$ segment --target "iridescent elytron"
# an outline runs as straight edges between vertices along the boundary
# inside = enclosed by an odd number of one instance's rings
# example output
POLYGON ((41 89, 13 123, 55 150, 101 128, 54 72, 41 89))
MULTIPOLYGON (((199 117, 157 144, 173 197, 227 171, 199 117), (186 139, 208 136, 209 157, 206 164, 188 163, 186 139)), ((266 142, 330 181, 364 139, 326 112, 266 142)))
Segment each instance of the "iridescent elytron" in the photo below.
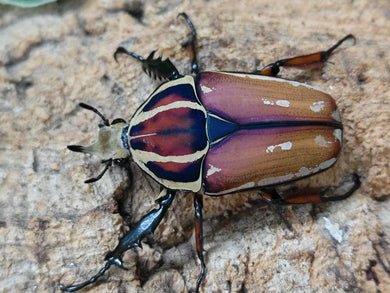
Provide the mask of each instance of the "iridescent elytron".
POLYGON ((198 72, 195 47, 196 43, 196 32, 190 20, 185 14, 180 14, 187 22, 191 29, 191 38, 187 45, 191 52, 192 69, 196 76, 182 76, 168 59, 162 61, 161 57, 153 59, 154 51, 146 59, 119 46, 114 55, 115 60, 120 52, 129 55, 140 61, 145 71, 158 78, 168 80, 157 88, 127 123, 122 119, 116 119, 110 123, 98 110, 85 104, 81 106, 98 114, 105 124, 100 128, 99 138, 94 144, 87 146, 69 146, 70 150, 99 155, 106 167, 100 175, 86 182, 98 181, 112 163, 121 162, 130 158, 146 173, 164 187, 157 200, 160 207, 151 211, 134 225, 133 229, 124 235, 115 249, 107 255, 105 267, 89 280, 74 286, 59 286, 64 291, 75 291, 96 281, 113 264, 123 268, 122 255, 126 250, 141 245, 141 240, 145 235, 154 231, 172 202, 176 191, 194 192, 196 243, 197 253, 202 265, 202 270, 196 284, 195 291, 199 291, 206 267, 203 257, 202 208, 201 194, 216 196, 248 189, 258 188, 263 199, 279 203, 300 203, 339 200, 347 197, 359 187, 359 178, 354 174, 350 176, 330 195, 318 189, 290 195, 279 194, 273 186, 309 176, 329 168, 335 163, 342 144, 342 124, 340 114, 332 97, 324 91, 305 84, 273 77, 277 75, 281 66, 303 67, 323 64, 340 44, 348 39, 355 39, 349 34, 328 50, 307 55, 280 60, 252 73, 198 72))

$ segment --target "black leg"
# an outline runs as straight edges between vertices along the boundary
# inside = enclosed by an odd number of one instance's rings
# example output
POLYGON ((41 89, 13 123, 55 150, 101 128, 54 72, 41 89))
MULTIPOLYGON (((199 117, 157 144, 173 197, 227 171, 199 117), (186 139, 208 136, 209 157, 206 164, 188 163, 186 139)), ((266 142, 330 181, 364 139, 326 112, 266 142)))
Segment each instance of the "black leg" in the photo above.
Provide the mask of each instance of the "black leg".
POLYGON ((199 70, 197 59, 196 44, 196 31, 194 26, 192 22, 186 13, 181 13, 177 15, 179 16, 177 17, 182 17, 187 23, 191 31, 189 38, 182 46, 188 48, 190 53, 191 67, 191 71, 196 74, 200 71, 199 70))
POLYGON ((360 180, 357 174, 353 173, 342 178, 337 186, 333 187, 329 187, 325 189, 319 188, 309 188, 302 190, 288 192, 288 191, 282 194, 278 193, 275 189, 271 188, 269 189, 265 189, 261 194, 262 199, 268 202, 279 204, 290 204, 313 203, 325 202, 342 200, 350 196, 356 190, 360 187, 360 180))
POLYGON ((254 72, 256 74, 272 76, 276 76, 279 72, 281 67, 293 67, 308 68, 317 67, 323 65, 329 58, 332 54, 334 50, 340 46, 343 42, 349 39, 356 41, 355 37, 351 33, 342 39, 337 42, 337 43, 327 50, 305 55, 284 59, 279 60, 266 66, 262 69, 254 72))
POLYGON ((195 292, 198 293, 202 281, 205 275, 206 266, 204 261, 203 252, 203 219, 202 214, 203 202, 202 195, 197 193, 194 197, 195 217, 196 219, 195 226, 196 248, 198 257, 201 263, 201 272, 197 280, 195 292))
POLYGON ((117 56, 120 54, 125 54, 130 56, 136 59, 142 63, 142 69, 151 77, 155 79, 166 80, 173 80, 178 78, 182 76, 168 58, 162 61, 162 55, 161 55, 155 59, 153 59, 156 50, 152 51, 146 59, 139 55, 133 52, 128 51, 123 47, 118 47, 114 54, 114 58, 117 62, 117 56))
POLYGON ((120 240, 116 248, 107 254, 105 258, 106 262, 105 266, 95 275, 93 277, 86 281, 77 285, 65 286, 61 284, 59 286, 62 291, 73 292, 81 289, 90 284, 95 282, 113 265, 115 265, 126 270, 122 262, 122 256, 124 252, 132 248, 137 247, 142 248, 141 241, 147 234, 152 234, 163 218, 166 212, 170 206, 173 200, 175 195, 174 191, 164 189, 156 201, 160 206, 158 209, 154 209, 150 212, 134 225, 133 229, 126 233, 120 240))

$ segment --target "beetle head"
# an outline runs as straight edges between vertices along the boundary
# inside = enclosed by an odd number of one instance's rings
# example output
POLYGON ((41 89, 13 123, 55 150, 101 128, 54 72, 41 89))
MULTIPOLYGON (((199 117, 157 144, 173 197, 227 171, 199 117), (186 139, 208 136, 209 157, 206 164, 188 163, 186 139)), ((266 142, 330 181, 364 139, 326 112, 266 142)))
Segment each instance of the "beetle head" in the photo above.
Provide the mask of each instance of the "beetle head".
POLYGON ((130 157, 127 141, 127 133, 128 125, 125 120, 121 118, 115 119, 111 122, 107 119, 95 108, 89 105, 82 103, 78 104, 83 108, 92 111, 102 118, 104 124, 99 124, 99 132, 98 139, 93 143, 87 146, 75 145, 68 145, 67 148, 72 151, 77 152, 88 153, 100 157, 102 162, 105 166, 104 170, 96 177, 91 178, 85 181, 85 183, 91 183, 99 180, 113 163, 121 165, 130 157))

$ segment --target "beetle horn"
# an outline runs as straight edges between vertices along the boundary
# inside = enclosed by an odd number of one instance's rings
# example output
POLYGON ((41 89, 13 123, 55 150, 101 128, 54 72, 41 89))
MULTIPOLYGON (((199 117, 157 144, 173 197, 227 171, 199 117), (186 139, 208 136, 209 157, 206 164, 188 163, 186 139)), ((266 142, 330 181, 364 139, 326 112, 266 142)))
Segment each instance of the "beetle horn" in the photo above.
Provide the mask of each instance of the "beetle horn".
POLYGON ((85 152, 85 148, 83 146, 79 145, 68 145, 67 148, 72 151, 77 152, 83 152, 81 153, 85 152))
MULTIPOLYGON (((101 179, 108 169, 112 166, 113 160, 113 159, 109 158, 111 159, 103 160, 100 162, 105 165, 105 167, 96 177, 92 177, 84 181, 84 183, 88 183, 87 184, 95 182, 101 179)), ((85 153, 89 153, 93 154, 94 152, 93 150, 96 143, 89 146, 73 145, 68 145, 67 148, 72 151, 77 152, 85 153)))
POLYGON ((105 167, 101 173, 97 176, 86 180, 85 183, 91 183, 99 180, 113 163, 118 163, 130 156, 130 153, 127 144, 127 133, 128 125, 124 119, 115 119, 111 122, 101 113, 95 108, 89 105, 82 103, 78 104, 83 108, 91 111, 98 115, 103 120, 103 124, 99 124, 99 132, 98 139, 93 143, 87 146, 75 145, 68 145, 67 148, 71 151, 91 154, 100 157, 105 167))

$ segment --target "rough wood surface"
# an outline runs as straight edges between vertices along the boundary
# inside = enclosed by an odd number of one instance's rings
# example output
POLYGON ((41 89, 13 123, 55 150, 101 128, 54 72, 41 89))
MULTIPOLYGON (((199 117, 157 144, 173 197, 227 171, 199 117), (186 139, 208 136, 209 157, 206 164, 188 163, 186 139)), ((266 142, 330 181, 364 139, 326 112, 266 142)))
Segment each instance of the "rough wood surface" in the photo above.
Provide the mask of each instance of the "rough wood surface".
MULTIPOLYGON (((345 129, 343 153, 335 167, 300 184, 305 185, 326 185, 353 171, 361 175, 362 187, 348 200, 330 204, 283 207, 281 213, 294 229, 290 231, 276 211, 263 204, 252 203, 257 194, 241 194, 205 199, 205 242, 207 273, 201 292, 388 292, 390 285, 390 90, 390 1, 267 1, 263 0, 219 1, 63 1, 32 9, 0 6, 0 292, 58 292, 58 283, 82 282, 102 267, 105 253, 116 246, 118 236, 152 207, 159 188, 132 163, 128 169, 112 168, 98 183, 87 185, 82 182, 103 168, 95 158, 69 152, 65 145, 92 141, 96 136, 98 118, 76 106, 80 101, 99 107, 109 118, 123 117, 127 120, 158 84, 149 79, 134 60, 121 58, 118 65, 111 56, 121 42, 143 56, 157 48, 173 61, 181 72, 189 73, 188 53, 179 46, 187 27, 175 18, 178 12, 186 11, 196 26, 199 37, 199 58, 202 69, 249 71, 281 58, 325 49, 350 32, 357 37, 356 45, 345 44, 321 72, 282 71, 280 76, 312 84, 329 92, 335 97, 342 112, 345 129), (332 237, 325 218, 342 231, 342 239, 339 243, 332 237)), ((98 286, 88 288, 83 292, 186 292, 194 287, 199 268, 194 252, 192 195, 179 194, 159 229, 144 242, 143 248, 127 252, 124 259, 129 272, 113 268, 98 286)))

